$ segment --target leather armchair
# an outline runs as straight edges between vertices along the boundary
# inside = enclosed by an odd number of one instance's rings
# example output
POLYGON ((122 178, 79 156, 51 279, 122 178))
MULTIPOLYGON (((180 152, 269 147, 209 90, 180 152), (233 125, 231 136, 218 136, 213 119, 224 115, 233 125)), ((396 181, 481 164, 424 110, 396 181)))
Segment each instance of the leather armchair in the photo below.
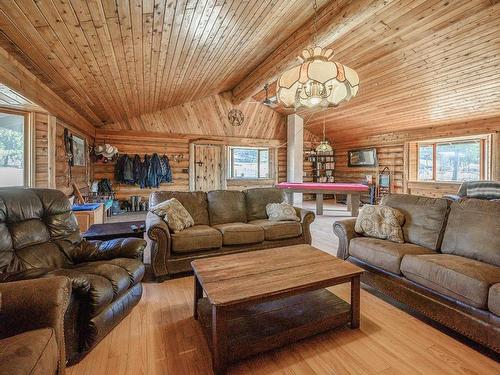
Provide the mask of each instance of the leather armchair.
POLYGON ((132 238, 107 241, 88 241, 82 240, 76 220, 71 210, 71 206, 65 195, 58 190, 9 188, 0 190, 0 281, 7 281, 64 276, 70 279, 72 286, 72 292, 64 326, 66 357, 69 363, 77 362, 123 319, 140 300, 142 293, 142 280, 145 270, 142 261, 142 255, 146 244, 144 240, 132 238))
POLYGON ((63 374, 65 369, 64 315, 69 303, 71 291, 71 284, 68 278, 62 277, 55 277, 47 279, 26 280, 6 283, 0 283, 0 348, 0 374, 24 374, 33 373, 54 374, 63 374))

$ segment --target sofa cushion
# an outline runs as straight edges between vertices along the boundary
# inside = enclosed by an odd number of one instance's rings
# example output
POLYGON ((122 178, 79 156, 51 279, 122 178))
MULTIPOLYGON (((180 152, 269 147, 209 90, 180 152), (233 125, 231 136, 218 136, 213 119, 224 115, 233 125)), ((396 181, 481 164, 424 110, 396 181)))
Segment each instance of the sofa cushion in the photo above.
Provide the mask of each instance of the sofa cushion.
POLYGON ((246 203, 246 210, 247 220, 249 221, 261 219, 267 219, 266 206, 271 203, 280 203, 284 201, 284 195, 282 189, 272 188, 255 188, 251 189, 248 189, 244 191, 246 203))
POLYGON ((441 251, 444 253, 458 255, 488 263, 498 266, 500 266, 500 202, 480 200, 476 199, 466 199, 452 203, 450 212, 443 240, 441 251))
POLYGON ((446 254, 434 254, 432 255, 408 255, 404 257, 401 266, 401 270, 404 276, 413 281, 437 292, 475 307, 483 309, 487 308, 487 300, 490 287, 494 284, 500 282, 500 268, 496 266, 459 256, 446 254))
POLYGON ((299 222, 300 220, 294 207, 286 202, 279 203, 271 203, 266 206, 266 212, 270 221, 295 221, 299 222))
POLYGON ((500 283, 498 283, 490 287, 488 297, 488 310, 498 316, 500 316, 500 283))
POLYGON ((400 244, 385 240, 366 237, 358 237, 352 239, 349 243, 349 255, 369 264, 395 274, 401 274, 400 268, 403 257, 408 254, 433 254, 433 251, 421 246, 409 243, 400 244))
POLYGON ((404 216, 399 210, 386 206, 364 205, 361 209, 357 218, 356 217, 355 229, 356 233, 365 235, 373 238, 386 239, 393 242, 400 243, 404 243, 404 239, 403 232, 401 227, 405 220, 404 216))
POLYGON ((58 369, 59 353, 55 333, 52 328, 44 328, 26 332, 0 340, 0 374, 10 374, 14 375, 29 374, 56 374, 58 369))
POLYGON ((392 194, 383 197, 381 204, 387 206, 397 209, 403 213, 405 217, 405 222, 403 226, 403 230, 405 241, 428 248, 432 250, 439 250, 446 223, 449 203, 446 199, 421 197, 420 196, 401 194, 392 194))
POLYGON ((211 191, 207 193, 210 221, 210 225, 213 226, 219 224, 242 222, 247 222, 246 211, 245 196, 243 192, 239 191, 219 190, 215 191, 211 191))
POLYGON ((218 224, 213 227, 221 232, 223 237, 223 245, 237 245, 257 243, 264 241, 264 230, 259 226, 254 225, 245 223, 228 223, 224 224, 218 224))
POLYGON ((176 198, 190 214, 194 221, 195 225, 209 225, 209 218, 208 209, 207 194, 201 191, 193 192, 165 191, 156 191, 151 193, 149 198, 150 208, 168 199, 176 198))
POLYGON ((217 230, 207 225, 196 225, 180 232, 172 234, 172 251, 179 253, 186 253, 216 248, 220 248, 222 245, 222 234, 217 230))
POLYGON ((252 220, 250 224, 256 225, 262 227, 264 231, 265 240, 270 241, 292 238, 299 237, 302 233, 302 227, 300 223, 296 221, 283 221, 277 222, 266 219, 252 220))
POLYGON ((194 221, 190 214, 180 202, 175 198, 173 198, 162 202, 150 208, 150 211, 163 218, 172 232, 176 233, 194 225, 194 221))

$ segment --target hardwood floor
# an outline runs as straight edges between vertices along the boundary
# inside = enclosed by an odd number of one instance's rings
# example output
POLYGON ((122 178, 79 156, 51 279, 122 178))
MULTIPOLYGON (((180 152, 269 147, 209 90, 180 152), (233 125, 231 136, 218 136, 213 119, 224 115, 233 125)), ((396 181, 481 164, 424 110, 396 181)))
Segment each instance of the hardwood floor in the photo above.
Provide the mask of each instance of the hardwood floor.
MULTIPOLYGON (((500 374, 500 364, 431 326, 386 302, 365 290, 361 290, 361 330, 339 329, 236 363, 229 368, 228 375, 306 374, 461 374, 500 374)), ((193 277, 185 277, 167 281, 161 284, 149 283, 144 284, 144 294, 140 303, 82 362, 68 369, 70 375, 168 374, 172 375, 211 374, 210 355, 200 327, 192 317, 193 289, 193 277)), ((332 232, 332 225, 335 218, 348 215, 343 205, 340 211, 331 211, 332 205, 327 203, 325 215, 317 218, 313 225, 313 245, 330 253, 336 253, 337 241, 332 232)), ((348 302, 350 297, 349 285, 341 285, 330 289, 348 302)), ((304 206, 309 207, 315 202, 305 202, 304 206)))

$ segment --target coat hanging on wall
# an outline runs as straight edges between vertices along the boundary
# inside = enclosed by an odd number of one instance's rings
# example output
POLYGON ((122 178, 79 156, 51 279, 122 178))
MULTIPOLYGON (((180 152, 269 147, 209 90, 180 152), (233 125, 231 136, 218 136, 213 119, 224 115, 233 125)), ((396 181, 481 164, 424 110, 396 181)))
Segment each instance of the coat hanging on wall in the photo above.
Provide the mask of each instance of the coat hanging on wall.
POLYGON ((140 189, 147 188, 158 188, 161 183, 170 183, 173 181, 170 163, 167 155, 160 156, 156 153, 150 156, 146 154, 143 159, 138 155, 130 156, 125 154, 118 157, 115 167, 115 179, 117 183, 132 185, 139 185, 140 189))

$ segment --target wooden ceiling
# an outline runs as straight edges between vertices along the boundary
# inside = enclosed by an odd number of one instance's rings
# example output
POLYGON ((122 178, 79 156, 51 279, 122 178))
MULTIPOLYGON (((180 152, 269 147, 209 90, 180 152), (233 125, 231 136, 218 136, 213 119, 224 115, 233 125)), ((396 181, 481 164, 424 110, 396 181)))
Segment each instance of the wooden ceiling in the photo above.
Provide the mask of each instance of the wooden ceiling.
MULTIPOLYGON (((305 118, 310 130, 321 135, 324 119, 326 123, 327 137, 337 143, 371 135, 500 116, 500 2, 491 0, 418 1, 414 0, 390 2, 383 10, 330 45, 335 51, 336 60, 356 70, 360 77, 360 87, 358 96, 349 102, 328 110, 300 110, 299 114, 305 118)), ((256 97, 262 99, 262 93, 256 97)))
MULTIPOLYGON (((144 127, 151 122, 133 119, 191 101, 230 91, 236 104, 256 94, 265 82, 272 82, 283 69, 297 62, 296 57, 302 48, 311 45, 313 29, 311 0, 119 0, 0 0, 0 45, 67 104, 95 126, 114 123, 121 124, 137 123, 144 127)), ((500 1, 494 0, 319 0, 318 43, 335 49, 335 59, 357 71, 361 82, 358 96, 350 102, 325 112, 327 136, 337 141, 396 131, 500 116, 500 1)), ((318 134, 322 133, 323 111, 300 111, 309 129, 318 134)), ((17 86, 8 85, 33 100, 17 86)))
MULTIPOLYGON (((69 103, 96 126, 119 121, 231 89, 306 20, 314 14, 308 1, 300 0, 104 0, 63 0, 59 1, 1 0, 0 5, 0 44, 11 53, 62 98, 69 103)), ((321 6, 328 0, 320 0, 317 5, 321 6)))

